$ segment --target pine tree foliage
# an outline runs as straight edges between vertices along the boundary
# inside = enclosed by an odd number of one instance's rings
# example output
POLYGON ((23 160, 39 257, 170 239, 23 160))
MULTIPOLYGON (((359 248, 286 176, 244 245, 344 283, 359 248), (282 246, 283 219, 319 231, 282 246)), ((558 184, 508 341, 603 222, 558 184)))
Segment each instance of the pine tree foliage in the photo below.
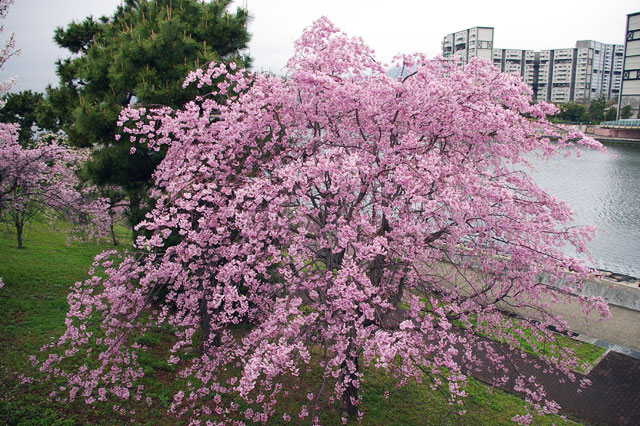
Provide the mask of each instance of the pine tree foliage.
POLYGON ((32 92, 31 89, 16 93, 10 93, 3 97, 1 102, 5 102, 4 106, 0 111, 0 122, 9 124, 16 123, 20 126, 18 131, 20 144, 27 145, 33 141, 35 134, 35 130, 34 126, 40 127, 38 112, 38 107, 43 99, 43 94, 38 92, 32 92))
POLYGON ((141 148, 134 156, 129 156, 129 149, 114 138, 118 130, 117 121, 121 110, 130 104, 180 106, 198 94, 198 89, 182 90, 182 83, 188 72, 196 69, 211 61, 222 62, 232 60, 245 66, 249 65, 249 58, 241 52, 246 47, 250 37, 247 31, 248 12, 239 8, 234 12, 229 11, 231 0, 198 1, 194 0, 128 0, 118 7, 113 16, 96 19, 89 17, 80 23, 73 22, 66 29, 57 28, 54 39, 58 45, 69 50, 73 56, 58 62, 57 72, 60 79, 60 87, 47 89, 47 99, 43 113, 51 130, 64 130, 73 145, 81 147, 93 146, 101 148, 94 156, 89 168, 91 178, 96 184, 121 186, 128 195, 134 216, 141 216, 138 207, 146 192, 153 172, 163 157, 163 152, 153 153, 141 148))

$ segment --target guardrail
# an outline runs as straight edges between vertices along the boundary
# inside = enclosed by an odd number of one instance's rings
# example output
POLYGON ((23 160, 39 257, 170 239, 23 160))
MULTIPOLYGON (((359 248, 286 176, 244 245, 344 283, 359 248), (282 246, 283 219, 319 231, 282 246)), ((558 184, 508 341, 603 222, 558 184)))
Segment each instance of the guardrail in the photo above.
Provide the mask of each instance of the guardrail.
POLYGON ((625 119, 621 120, 609 121, 602 122, 601 121, 600 126, 609 127, 640 127, 640 119, 625 119))

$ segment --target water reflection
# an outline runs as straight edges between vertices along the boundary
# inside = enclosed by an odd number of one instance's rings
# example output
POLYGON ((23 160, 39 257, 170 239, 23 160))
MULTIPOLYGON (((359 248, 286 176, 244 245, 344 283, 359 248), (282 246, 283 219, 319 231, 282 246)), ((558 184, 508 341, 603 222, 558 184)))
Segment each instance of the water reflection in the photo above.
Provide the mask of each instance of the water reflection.
POLYGON ((579 159, 574 156, 565 157, 561 154, 547 161, 535 160, 536 170, 531 174, 535 181, 552 195, 567 202, 574 211, 576 224, 581 225, 589 224, 598 228, 598 233, 589 246, 595 263, 595 267, 640 277, 640 147, 631 146, 609 145, 607 154, 581 148, 579 159))

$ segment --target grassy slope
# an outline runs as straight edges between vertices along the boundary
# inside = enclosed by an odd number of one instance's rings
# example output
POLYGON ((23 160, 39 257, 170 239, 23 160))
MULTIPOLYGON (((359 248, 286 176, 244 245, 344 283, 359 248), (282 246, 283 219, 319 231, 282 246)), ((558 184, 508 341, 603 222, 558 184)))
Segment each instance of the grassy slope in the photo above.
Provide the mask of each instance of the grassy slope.
MULTIPOLYGON (((111 408, 114 402, 90 407, 78 401, 70 405, 51 402, 46 397, 54 383, 18 385, 18 374, 34 375, 28 363, 29 354, 37 353, 40 347, 63 332, 67 289, 76 281, 86 278, 86 272, 94 256, 102 250, 111 247, 106 244, 84 243, 75 242, 67 247, 65 235, 53 232, 42 225, 33 225, 25 232, 25 249, 17 251, 14 234, 0 233, 0 274, 6 286, 0 291, 0 407, 0 424, 23 425, 125 424, 129 418, 116 413, 111 408)), ((464 408, 468 413, 463 417, 451 413, 451 408, 444 399, 425 384, 410 383, 401 389, 396 389, 383 372, 367 371, 365 380, 362 410, 366 413, 362 425, 491 425, 510 424, 511 416, 524 412, 524 402, 517 397, 496 390, 491 394, 486 386, 471 379, 468 388, 469 397, 464 408), (390 398, 384 399, 385 391, 389 391, 390 398)), ((120 405, 128 410, 135 410, 134 424, 161 425, 185 424, 167 416, 166 411, 174 391, 182 385, 162 356, 166 351, 166 338, 161 331, 145 337, 155 350, 143 358, 143 365, 149 376, 144 379, 145 388, 155 398, 152 407, 131 400, 120 405)), ((296 412, 298 407, 306 402, 305 394, 314 390, 317 384, 317 373, 312 370, 294 381, 301 387, 278 407, 280 413, 269 424, 283 424, 281 415, 283 411, 296 412)), ((334 404, 326 407, 321 416, 321 424, 340 425, 340 409, 334 404)), ((554 416, 537 418, 535 424, 564 424, 562 420, 554 416)), ((120 228, 120 240, 125 241, 129 236, 120 228)))

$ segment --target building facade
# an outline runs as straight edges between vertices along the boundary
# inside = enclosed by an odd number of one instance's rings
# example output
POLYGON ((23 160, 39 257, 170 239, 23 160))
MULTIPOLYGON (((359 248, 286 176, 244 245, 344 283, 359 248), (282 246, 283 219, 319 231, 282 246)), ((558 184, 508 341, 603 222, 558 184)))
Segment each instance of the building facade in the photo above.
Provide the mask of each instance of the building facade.
MULTIPOLYGON (((499 49, 493 48, 494 29, 490 27, 476 27, 447 35, 442 42, 444 57, 456 55, 464 64, 474 57, 481 57, 489 60, 503 72, 518 75, 532 88, 536 100, 558 103, 573 101, 588 103, 595 98, 617 99, 622 91, 623 58, 624 46, 603 43, 591 40, 578 41, 575 48, 555 49, 539 51, 514 49, 499 49)), ((640 40, 640 30, 637 38, 640 40)))
POLYGON ((551 84, 547 100, 556 103, 565 103, 574 100, 574 87, 576 64, 576 49, 556 49, 551 51, 551 84))
POLYGON ((619 113, 625 106, 630 105, 632 112, 631 118, 640 118, 640 12, 627 15, 627 21, 625 43, 624 47, 621 89, 618 106, 619 113))
POLYGON ((591 40, 584 40, 576 42, 577 56, 575 90, 575 100, 586 103, 593 99, 604 97, 608 99, 615 99, 619 97, 621 87, 624 45, 606 44, 591 40))
POLYGON ((474 57, 479 57, 488 60, 492 59, 494 29, 491 27, 474 27, 469 29, 464 30, 446 35, 442 43, 443 56, 449 56, 454 55, 460 58, 464 64, 474 57))
POLYGON ((551 84, 553 51, 551 50, 544 50, 539 53, 538 76, 538 83, 536 88, 534 88, 534 99, 544 101, 548 101, 550 97, 550 92, 551 84))

